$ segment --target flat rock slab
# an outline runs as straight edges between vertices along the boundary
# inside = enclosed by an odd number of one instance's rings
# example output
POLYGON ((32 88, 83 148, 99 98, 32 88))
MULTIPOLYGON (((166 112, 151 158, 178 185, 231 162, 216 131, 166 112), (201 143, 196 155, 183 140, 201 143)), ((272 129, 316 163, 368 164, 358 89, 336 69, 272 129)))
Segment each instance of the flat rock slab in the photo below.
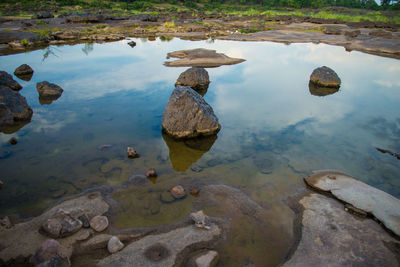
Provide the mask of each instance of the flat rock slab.
POLYGON ((164 62, 166 66, 179 67, 185 66, 186 67, 218 67, 224 65, 231 65, 239 63, 245 61, 244 59, 234 58, 229 57, 224 54, 215 52, 217 50, 211 50, 200 48, 196 49, 188 50, 182 50, 168 53, 167 59, 171 58, 180 58, 177 60, 168 62, 164 62))
POLYGON ((400 200, 380 190, 368 185, 349 176, 338 172, 318 172, 305 179, 306 183, 312 187, 323 191, 330 192, 339 199, 361 210, 372 214, 389 229, 399 236, 400 236, 400 200))
POLYGON ((400 243, 393 238, 377 223, 370 219, 359 219, 344 210, 343 204, 339 203, 338 201, 319 194, 312 194, 301 198, 300 203, 304 208, 302 219, 302 233, 300 242, 296 250, 290 260, 283 265, 287 267, 292 266, 398 266, 398 261, 388 246, 399 246, 400 243))
POLYGON ((191 249, 200 249, 213 240, 221 235, 221 230, 217 225, 212 224, 209 230, 200 229, 192 225, 185 227, 176 229, 166 233, 147 236, 127 246, 121 251, 114 254, 100 261, 98 266, 111 266, 115 267, 122 266, 159 266, 165 267, 178 265, 182 263, 182 253, 187 252, 191 249))
MULTIPOLYGON (((17 258, 18 256, 27 257, 34 254, 35 252, 48 237, 40 234, 39 230, 44 221, 54 216, 60 208, 61 209, 72 214, 78 211, 82 213, 89 213, 95 215, 99 215, 104 213, 109 209, 109 205, 105 201, 102 196, 99 194, 93 197, 82 196, 64 201, 37 217, 27 222, 17 224, 11 228, 0 231, 0 249, 0 259, 6 262, 9 260, 17 258)), ((72 246, 79 237, 82 230, 71 236, 66 238, 56 239, 59 243, 67 248, 72 250, 72 246)))

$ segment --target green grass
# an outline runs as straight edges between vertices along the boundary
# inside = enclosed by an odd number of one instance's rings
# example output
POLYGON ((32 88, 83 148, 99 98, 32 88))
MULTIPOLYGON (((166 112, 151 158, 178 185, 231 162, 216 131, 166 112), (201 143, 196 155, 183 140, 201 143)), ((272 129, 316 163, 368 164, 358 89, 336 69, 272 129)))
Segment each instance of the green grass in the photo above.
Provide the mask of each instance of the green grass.
POLYGON ((41 28, 31 29, 30 32, 38 34, 43 37, 44 37, 48 38, 53 32, 62 31, 62 29, 55 27, 51 29, 47 27, 43 27, 45 28, 41 28))
POLYGON ((29 45, 29 41, 27 39, 23 39, 22 41, 21 39, 21 43, 20 41, 21 45, 23 45, 25 47, 27 47, 29 45))

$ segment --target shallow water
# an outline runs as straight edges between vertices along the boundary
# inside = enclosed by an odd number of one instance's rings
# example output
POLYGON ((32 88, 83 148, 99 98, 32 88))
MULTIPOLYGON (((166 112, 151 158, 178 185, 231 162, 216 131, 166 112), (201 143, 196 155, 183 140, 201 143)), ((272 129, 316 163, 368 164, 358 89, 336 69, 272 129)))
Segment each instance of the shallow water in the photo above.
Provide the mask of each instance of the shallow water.
MULTIPOLYGON (((304 185, 302 178, 313 170, 322 169, 340 170, 400 198, 400 162, 392 156, 378 152, 375 146, 400 153, 400 92, 400 61, 354 52, 346 52, 343 48, 319 44, 284 44, 261 42, 200 41, 193 42, 174 39, 169 42, 137 40, 137 47, 131 48, 126 41, 103 44, 64 46, 3 57, 0 61, 0 69, 12 73, 20 64, 27 63, 36 71, 29 82, 14 78, 24 86, 21 91, 34 111, 32 122, 11 134, 0 133, 0 178, 4 183, 0 196, 0 215, 17 213, 23 216, 34 216, 59 199, 101 184, 118 185, 135 174, 144 174, 148 168, 155 167, 160 176, 154 181, 118 192, 114 196, 121 204, 121 213, 111 219, 117 227, 149 226, 171 222, 182 218, 191 211, 197 197, 189 196, 183 200, 168 203, 169 190, 175 185, 195 181, 201 184, 227 184, 240 189, 264 207, 272 224, 293 219, 289 211, 281 211, 282 201, 304 185), (199 47, 214 49, 230 56, 244 58, 245 62, 237 65, 208 69, 211 84, 204 98, 213 108, 222 126, 218 137, 196 142, 178 142, 161 134, 161 116, 177 78, 186 68, 169 68, 162 65, 168 52, 199 47), (319 91, 307 85, 312 70, 323 65, 329 66, 337 72, 343 83, 338 92, 319 91), (40 104, 35 85, 44 79, 64 87, 64 93, 59 99, 47 105, 40 104), (140 159, 127 159, 126 146, 134 146, 140 154, 140 159), (14 147, 6 142, 14 135, 20 142, 14 147)), ((276 241, 281 233, 266 229, 255 220, 246 216, 236 216, 227 245, 222 247, 222 265, 233 266, 249 263, 275 265, 286 255, 287 241, 276 241)), ((204 205, 204 209, 215 216, 222 212, 220 208, 204 205)))

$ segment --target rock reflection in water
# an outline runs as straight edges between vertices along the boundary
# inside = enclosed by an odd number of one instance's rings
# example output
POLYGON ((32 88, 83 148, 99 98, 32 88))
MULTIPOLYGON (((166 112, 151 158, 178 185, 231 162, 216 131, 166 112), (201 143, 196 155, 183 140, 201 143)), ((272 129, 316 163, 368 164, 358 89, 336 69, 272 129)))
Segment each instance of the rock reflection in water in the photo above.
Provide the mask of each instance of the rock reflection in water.
POLYGON ((333 94, 339 91, 339 87, 326 87, 320 86, 312 82, 309 82, 309 90, 312 95, 319 96, 325 96, 333 94))
POLYGON ((33 73, 29 74, 15 74, 16 76, 17 77, 22 80, 26 81, 30 81, 33 75, 33 73))
POLYGON ((176 140, 166 134, 163 133, 162 136, 169 149, 169 156, 173 169, 178 172, 185 172, 191 165, 199 160, 205 153, 209 151, 217 139, 217 135, 213 135, 204 137, 201 137, 184 140, 176 140))
POLYGON ((52 102, 56 100, 61 96, 55 96, 53 97, 39 97, 39 103, 42 105, 48 105, 52 103, 52 102))

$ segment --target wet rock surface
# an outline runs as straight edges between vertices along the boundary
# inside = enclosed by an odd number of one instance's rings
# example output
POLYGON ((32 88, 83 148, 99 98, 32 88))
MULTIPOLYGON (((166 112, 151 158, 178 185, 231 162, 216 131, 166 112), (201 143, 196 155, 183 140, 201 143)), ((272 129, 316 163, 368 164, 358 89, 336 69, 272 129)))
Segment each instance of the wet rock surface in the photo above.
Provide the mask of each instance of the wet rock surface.
POLYGON ((63 89, 59 86, 55 84, 47 82, 48 81, 45 81, 37 83, 36 87, 40 98, 45 100, 47 99, 51 100, 55 100, 59 98, 62 94, 63 93, 63 89))
POLYGON ((395 255, 387 246, 388 243, 400 245, 400 243, 388 234, 381 226, 371 219, 359 219, 345 211, 342 204, 336 200, 317 194, 311 194, 302 198, 300 202, 304 209, 302 217, 302 232, 300 242, 292 257, 282 266, 323 266, 329 263, 329 266, 398 266, 398 262, 395 255))
POLYGON ((179 85, 182 86, 188 86, 192 88, 193 90, 198 91, 202 91, 207 90, 210 82, 208 72, 203 68, 193 67, 181 73, 176 83, 175 82, 175 86, 179 85))
POLYGON ((342 173, 336 172, 318 172, 305 179, 306 183, 310 186, 316 189, 332 193, 337 198, 367 213, 371 214, 384 224, 389 229, 398 236, 400 236, 400 200, 382 191, 357 180, 354 178, 342 173))
POLYGON ((318 68, 313 71, 310 77, 310 82, 323 87, 331 87, 336 88, 340 87, 341 81, 336 72, 328 67, 324 66, 318 68))
POLYGON ((23 64, 17 68, 14 72, 14 76, 15 75, 19 78, 23 80, 28 81, 30 80, 34 72, 32 68, 28 65, 27 64, 23 64))
POLYGON ((196 67, 218 67, 222 65, 230 65, 240 63, 246 60, 242 59, 236 58, 231 58, 221 53, 217 53, 216 50, 211 50, 200 48, 196 49, 188 50, 182 50, 168 53, 167 58, 180 58, 177 60, 168 62, 164 62, 166 66, 176 67, 180 66, 180 67, 184 66, 189 67, 187 66, 196 67))
POLYGON ((190 253, 191 250, 200 249, 207 246, 207 244, 216 239, 221 235, 221 229, 213 223, 210 230, 206 231, 199 229, 192 225, 176 229, 162 234, 150 235, 128 245, 121 251, 114 254, 100 261, 98 266, 180 266, 183 262, 184 259, 183 254, 190 253))
POLYGON ((162 127, 165 132, 175 138, 190 138, 202 135, 210 135, 215 134, 220 130, 221 126, 218 121, 218 118, 216 117, 212 108, 199 94, 189 87, 185 87, 177 86, 169 99, 162 118, 162 127))
POLYGON ((8 87, 9 88, 14 91, 18 91, 22 89, 22 87, 18 82, 13 79, 11 75, 4 71, 0 71, 0 86, 8 87))
POLYGON ((0 131, 2 131, 8 126, 13 126, 16 122, 21 121, 30 121, 33 113, 32 109, 28 105, 26 101, 25 97, 7 87, 0 85, 0 131))

